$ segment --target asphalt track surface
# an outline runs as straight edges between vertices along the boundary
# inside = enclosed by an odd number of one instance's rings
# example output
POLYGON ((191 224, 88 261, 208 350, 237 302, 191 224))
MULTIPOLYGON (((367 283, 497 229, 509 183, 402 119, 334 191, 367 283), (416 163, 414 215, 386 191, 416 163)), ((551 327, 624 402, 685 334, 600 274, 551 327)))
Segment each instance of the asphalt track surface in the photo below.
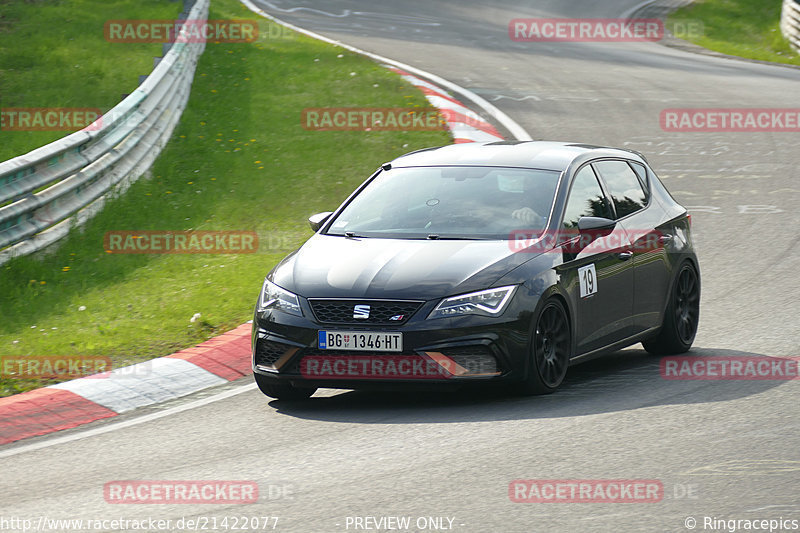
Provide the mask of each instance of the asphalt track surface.
MULTIPOLYGON (((457 532, 599 531, 689 531, 694 518, 696 531, 724 531, 708 519, 800 519, 800 429, 797 414, 799 381, 673 381, 660 378, 658 362, 637 347, 572 368, 561 391, 548 397, 512 398, 499 393, 405 394, 320 391, 310 403, 294 406, 266 399, 246 380, 86 427, 0 448, 0 518, 67 519, 155 518, 172 520, 170 531, 181 517, 279 517, 275 531, 377 531, 373 521, 356 528, 355 517, 410 516, 413 531, 436 531, 415 525, 419 518, 444 517, 443 525, 457 532), (104 501, 103 485, 114 480, 197 480, 255 480, 261 489, 258 503, 249 505, 205 504, 115 505, 104 501), (512 503, 508 484, 515 479, 638 479, 662 481, 665 497, 658 503, 512 503)), ((703 279, 700 328, 692 354, 800 356, 798 213, 800 138, 797 133, 764 132, 732 133, 664 132, 658 122, 663 108, 800 108, 800 70, 688 53, 654 43, 521 43, 508 39, 508 21, 526 17, 616 17, 635 7, 638 1, 471 1, 276 0, 258 5, 277 17, 344 42, 432 72, 480 94, 522 125, 534 138, 603 144, 642 150, 678 201, 691 208, 703 279)), ((119 531, 110 525, 96 530, 119 531)))

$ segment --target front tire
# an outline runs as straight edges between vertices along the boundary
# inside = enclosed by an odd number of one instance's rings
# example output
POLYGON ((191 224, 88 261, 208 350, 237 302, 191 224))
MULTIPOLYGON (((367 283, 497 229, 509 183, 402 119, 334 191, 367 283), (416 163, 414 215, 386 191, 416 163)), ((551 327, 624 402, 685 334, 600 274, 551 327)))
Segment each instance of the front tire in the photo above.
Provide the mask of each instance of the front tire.
POLYGON ((560 386, 566 374, 571 354, 570 325, 563 305, 558 299, 551 299, 546 302, 537 319, 530 343, 530 366, 527 379, 521 386, 521 393, 528 395, 539 395, 552 393, 560 386))
POLYGON ((688 262, 684 262, 681 266, 669 299, 661 329, 655 337, 642 342, 645 350, 654 355, 672 355, 684 353, 689 350, 693 343, 697 331, 699 320, 700 281, 694 266, 688 262))
POLYGON ((278 382, 276 380, 268 378, 259 374, 255 373, 254 377, 260 391, 267 396, 281 400, 295 401, 308 399, 316 390, 316 388, 305 388, 295 387, 290 384, 278 382))

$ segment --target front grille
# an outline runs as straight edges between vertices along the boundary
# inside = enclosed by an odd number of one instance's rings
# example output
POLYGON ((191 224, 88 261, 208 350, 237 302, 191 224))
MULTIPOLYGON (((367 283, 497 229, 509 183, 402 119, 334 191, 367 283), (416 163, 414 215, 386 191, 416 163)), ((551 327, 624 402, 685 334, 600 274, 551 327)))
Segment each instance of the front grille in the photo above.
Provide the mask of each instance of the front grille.
POLYGON ((476 374, 497 373, 499 370, 497 361, 488 346, 480 345, 474 345, 470 346, 456 347, 439 350, 442 354, 452 359, 459 365, 467 370, 471 374, 476 374))
POLYGON ((256 344, 255 361, 257 365, 266 366, 272 366, 289 349, 293 349, 296 348, 290 345, 271 341, 266 341, 262 339, 258 339, 256 344))
POLYGON ((323 299, 310 299, 309 302, 317 320, 322 323, 349 324, 392 325, 399 325, 405 323, 424 303, 420 301, 380 300, 345 300, 323 299), (369 318, 361 319, 354 318, 354 310, 356 305, 369 305, 369 318))

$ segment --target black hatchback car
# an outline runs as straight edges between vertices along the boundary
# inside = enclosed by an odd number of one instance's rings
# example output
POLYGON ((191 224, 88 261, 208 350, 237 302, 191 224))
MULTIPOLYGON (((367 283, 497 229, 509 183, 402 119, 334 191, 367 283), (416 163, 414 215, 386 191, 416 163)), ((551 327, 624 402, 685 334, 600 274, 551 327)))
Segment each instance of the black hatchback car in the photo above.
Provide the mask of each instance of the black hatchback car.
POLYGON ((317 214, 308 219, 315 233, 304 245, 281 261, 266 277, 256 307, 252 330, 252 351, 255 379, 262 392, 274 398, 303 399, 320 387, 349 388, 458 384, 505 381, 526 394, 552 393, 560 385, 570 364, 641 342, 649 353, 674 354, 689 350, 698 326, 700 290, 699 267, 692 243, 690 216, 671 196, 640 154, 624 150, 576 144, 531 141, 460 144, 411 152, 379 167, 336 211, 317 214))

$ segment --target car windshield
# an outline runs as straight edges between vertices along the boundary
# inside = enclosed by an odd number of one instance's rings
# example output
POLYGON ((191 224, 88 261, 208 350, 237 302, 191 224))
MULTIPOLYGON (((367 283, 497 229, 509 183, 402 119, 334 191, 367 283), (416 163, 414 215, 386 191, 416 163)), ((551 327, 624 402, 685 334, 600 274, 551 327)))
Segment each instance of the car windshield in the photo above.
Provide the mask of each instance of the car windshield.
POLYGON ((331 235, 396 238, 464 239, 506 239, 511 232, 517 230, 541 230, 546 227, 559 177, 558 171, 497 167, 457 166, 395 168, 382 172, 354 198, 332 223, 327 233, 331 235))

